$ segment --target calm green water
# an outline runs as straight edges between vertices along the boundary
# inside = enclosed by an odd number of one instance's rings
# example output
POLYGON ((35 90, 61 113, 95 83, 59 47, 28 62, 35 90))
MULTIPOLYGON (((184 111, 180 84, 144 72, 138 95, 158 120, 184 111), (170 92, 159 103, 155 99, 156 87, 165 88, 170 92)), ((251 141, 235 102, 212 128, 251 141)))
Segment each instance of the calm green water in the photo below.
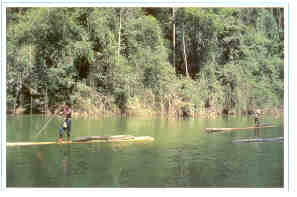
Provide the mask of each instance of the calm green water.
MULTIPOLYGON (((127 119, 115 118, 106 118, 98 120, 73 119, 72 138, 93 135, 112 135, 125 134, 137 136, 151 136, 155 138, 154 142, 143 144, 136 143, 124 144, 106 144, 102 143, 88 144, 49 145, 26 147, 7 147, 7 187, 283 187, 284 165, 284 144, 280 142, 274 142, 239 144, 233 144, 232 140, 244 138, 253 138, 257 135, 261 137, 276 137, 283 136, 283 122, 266 118, 266 122, 274 123, 278 127, 262 129, 258 133, 254 131, 243 131, 207 134, 203 129, 207 127, 247 127, 253 124, 252 119, 242 118, 235 118, 211 120, 177 120, 134 118, 127 119)), ((53 120, 38 138, 34 138, 38 131, 48 119, 41 116, 7 116, 7 142, 28 141, 53 141, 57 139, 58 128, 60 123, 58 119, 53 120)))

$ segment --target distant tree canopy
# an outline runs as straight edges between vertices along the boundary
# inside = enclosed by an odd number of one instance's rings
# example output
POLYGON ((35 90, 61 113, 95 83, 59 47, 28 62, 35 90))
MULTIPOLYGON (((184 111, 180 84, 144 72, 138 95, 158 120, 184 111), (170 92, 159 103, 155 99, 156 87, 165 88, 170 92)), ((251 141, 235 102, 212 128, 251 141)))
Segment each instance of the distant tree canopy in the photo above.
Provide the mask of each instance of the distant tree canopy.
POLYGON ((186 107, 195 113, 204 109, 211 109, 224 113, 231 111, 247 113, 257 107, 264 108, 283 106, 284 56, 284 13, 282 8, 7 8, 7 104, 10 109, 21 106, 25 108, 40 112, 45 104, 50 108, 66 100, 76 103, 89 97, 91 103, 98 105, 98 98, 105 106, 105 110, 117 108, 124 113, 137 97, 145 107, 149 106, 154 109, 169 112, 179 107, 178 101, 182 102, 182 110, 186 107), (108 103, 105 98, 111 99, 108 103))

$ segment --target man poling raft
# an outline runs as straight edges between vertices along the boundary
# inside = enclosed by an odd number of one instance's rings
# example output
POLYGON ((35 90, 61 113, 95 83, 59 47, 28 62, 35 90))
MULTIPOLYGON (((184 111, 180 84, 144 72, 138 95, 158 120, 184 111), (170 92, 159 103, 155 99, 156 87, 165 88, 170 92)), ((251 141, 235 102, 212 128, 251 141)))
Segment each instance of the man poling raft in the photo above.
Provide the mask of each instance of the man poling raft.
POLYGON ((65 103, 64 108, 62 112, 59 113, 64 115, 63 116, 64 120, 62 125, 60 129, 59 127, 59 136, 58 141, 60 144, 63 140, 63 135, 66 130, 67 134, 67 141, 71 140, 70 139, 70 135, 72 122, 71 120, 72 114, 72 110, 70 106, 70 103, 65 103))
POLYGON ((25 142, 7 142, 6 145, 7 147, 30 146, 40 145, 61 144, 81 144, 96 143, 100 142, 111 143, 117 143, 115 142, 125 143, 138 142, 143 143, 150 142, 154 141, 154 138, 149 136, 141 136, 137 137, 130 135, 125 135, 103 136, 89 136, 76 138, 72 140, 70 140, 71 125, 72 124, 71 120, 72 114, 71 105, 70 103, 66 103, 62 106, 56 110, 53 117, 47 121, 45 125, 43 126, 35 137, 35 138, 39 136, 56 114, 64 115, 63 116, 63 121, 62 125, 59 129, 59 133, 58 131, 59 136, 57 141, 25 142), (66 130, 67 136, 67 140, 63 142, 63 135, 66 130), (59 113, 59 112, 63 106, 63 110, 59 113))
POLYGON ((257 109, 254 114, 254 122, 257 127, 259 127, 260 123, 259 119, 260 121, 261 110, 259 109, 257 109))

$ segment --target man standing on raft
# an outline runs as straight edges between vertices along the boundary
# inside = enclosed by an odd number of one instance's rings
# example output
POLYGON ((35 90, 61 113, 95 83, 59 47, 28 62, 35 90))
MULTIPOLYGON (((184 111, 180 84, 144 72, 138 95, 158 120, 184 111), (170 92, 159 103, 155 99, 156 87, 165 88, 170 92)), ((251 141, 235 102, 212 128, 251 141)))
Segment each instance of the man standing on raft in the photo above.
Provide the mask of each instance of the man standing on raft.
POLYGON ((260 126, 260 121, 259 121, 261 113, 261 110, 259 109, 258 108, 255 112, 255 116, 254 121, 256 126, 260 126))
POLYGON ((64 110, 59 114, 63 114, 63 118, 64 118, 63 124, 61 128, 59 128, 59 135, 58 142, 62 142, 63 140, 63 134, 66 129, 67 133, 67 140, 70 140, 71 122, 72 123, 71 121, 72 111, 69 103, 65 103, 64 108, 64 110))

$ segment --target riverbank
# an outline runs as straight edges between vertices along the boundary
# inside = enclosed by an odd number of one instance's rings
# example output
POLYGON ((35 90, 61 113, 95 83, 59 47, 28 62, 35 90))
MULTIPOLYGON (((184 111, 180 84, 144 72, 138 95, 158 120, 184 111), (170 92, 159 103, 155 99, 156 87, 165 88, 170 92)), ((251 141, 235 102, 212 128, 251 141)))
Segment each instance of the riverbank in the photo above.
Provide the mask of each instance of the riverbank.
MULTIPOLYGON (((238 104, 233 107, 219 103, 220 97, 212 96, 207 99, 203 98, 198 99, 200 94, 196 92, 191 95, 179 92, 174 92, 170 94, 158 95, 150 90, 145 90, 141 93, 132 95, 124 93, 117 96, 101 93, 90 87, 81 84, 76 86, 75 90, 68 100, 72 103, 73 117, 85 118, 117 116, 134 117, 160 117, 174 119, 194 118, 209 119, 215 119, 221 116, 244 116, 253 115, 256 109, 260 109, 262 115, 268 115, 279 119, 283 117, 283 106, 277 107, 258 107, 254 104, 238 104)), ((38 105, 24 105, 27 107, 18 107, 14 109, 8 108, 7 114, 46 114, 51 115, 62 109, 65 101, 61 101, 51 105, 46 103, 42 103, 38 105)))
MULTIPOLYGON (((183 119, 187 118, 200 119, 214 119, 218 118, 222 116, 228 116, 232 117, 237 116, 253 116, 253 111, 247 112, 240 112, 232 111, 228 114, 225 114, 215 109, 206 109, 194 110, 189 107, 188 108, 184 107, 191 104, 182 103, 180 108, 175 107, 174 109, 168 110, 162 110, 158 111, 154 109, 150 108, 145 108, 139 103, 136 105, 129 105, 127 108, 125 113, 122 113, 120 109, 115 107, 111 110, 106 110, 106 107, 98 107, 94 105, 90 104, 86 104, 82 105, 74 104, 72 107, 73 111, 72 116, 75 118, 79 118, 90 119, 104 117, 132 117, 143 117, 152 118, 156 117, 172 119, 183 119)), ((263 116, 268 116, 272 117, 276 119, 283 119, 284 114, 284 110, 279 108, 272 108, 268 109, 260 109, 263 116)), ((23 114, 28 114, 24 108, 18 108, 15 113, 9 112, 6 114, 10 115, 14 114, 18 115, 23 114)), ((54 115, 55 113, 53 109, 48 111, 45 113, 32 113, 35 114, 39 114, 54 115)), ((54 109, 62 108, 62 103, 54 109)))

